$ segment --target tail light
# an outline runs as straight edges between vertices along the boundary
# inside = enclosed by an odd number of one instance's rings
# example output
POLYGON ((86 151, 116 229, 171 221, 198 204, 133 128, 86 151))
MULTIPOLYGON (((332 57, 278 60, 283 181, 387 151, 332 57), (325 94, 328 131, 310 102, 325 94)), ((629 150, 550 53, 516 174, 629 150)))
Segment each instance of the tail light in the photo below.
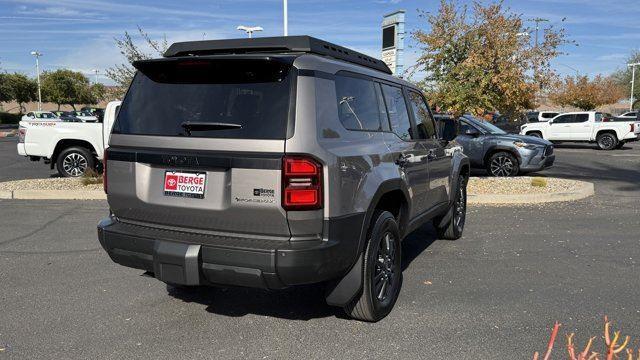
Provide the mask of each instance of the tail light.
POLYGON ((632 134, 635 130, 635 123, 631 123, 630 126, 630 131, 632 134))
POLYGON ((285 156, 283 159, 283 188, 282 192, 283 196, 282 205, 285 210, 312 210, 322 208, 322 165, 312 158, 303 156, 285 156))
POLYGON ((103 164, 103 188, 106 195, 108 192, 107 170, 108 155, 108 151, 105 149, 103 153, 103 160, 102 158, 103 164))
POLYGON ((18 131, 18 142, 20 143, 24 143, 25 141, 26 133, 27 129, 23 127, 20 127, 18 131))

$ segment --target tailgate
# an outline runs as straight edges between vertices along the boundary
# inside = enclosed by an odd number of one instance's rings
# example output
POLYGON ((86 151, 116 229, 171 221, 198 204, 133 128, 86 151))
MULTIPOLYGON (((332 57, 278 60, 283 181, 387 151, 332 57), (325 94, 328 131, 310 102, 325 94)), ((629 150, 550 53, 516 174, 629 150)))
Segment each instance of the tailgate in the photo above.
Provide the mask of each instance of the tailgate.
POLYGON ((122 219, 169 226, 223 232, 262 234, 269 237, 286 237, 290 235, 286 214, 281 205, 281 171, 294 88, 294 77, 289 60, 267 57, 235 59, 208 57, 195 60, 191 58, 158 59, 133 63, 138 70, 118 113, 109 143, 107 170, 108 200, 113 214, 122 219))
POLYGON ((108 152, 108 199, 112 212, 121 219, 178 227, 225 232, 262 234, 278 237, 290 235, 285 212, 281 206, 281 169, 284 142, 264 144, 264 149, 281 150, 272 152, 220 151, 149 149, 135 149, 118 146, 118 137, 114 136, 108 152))

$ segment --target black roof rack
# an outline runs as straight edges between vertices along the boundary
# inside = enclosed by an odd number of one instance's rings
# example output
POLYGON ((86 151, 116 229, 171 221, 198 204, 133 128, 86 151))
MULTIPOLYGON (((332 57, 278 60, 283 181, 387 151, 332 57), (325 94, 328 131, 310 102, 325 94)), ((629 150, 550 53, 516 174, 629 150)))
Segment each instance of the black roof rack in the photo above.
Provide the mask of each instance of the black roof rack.
POLYGON ((180 42, 172 44, 164 54, 165 57, 172 57, 192 55, 230 54, 241 53, 270 52, 304 52, 327 56, 364 66, 390 74, 392 73, 386 64, 382 61, 347 48, 337 45, 309 36, 289 36, 285 37, 266 37, 235 39, 180 42))

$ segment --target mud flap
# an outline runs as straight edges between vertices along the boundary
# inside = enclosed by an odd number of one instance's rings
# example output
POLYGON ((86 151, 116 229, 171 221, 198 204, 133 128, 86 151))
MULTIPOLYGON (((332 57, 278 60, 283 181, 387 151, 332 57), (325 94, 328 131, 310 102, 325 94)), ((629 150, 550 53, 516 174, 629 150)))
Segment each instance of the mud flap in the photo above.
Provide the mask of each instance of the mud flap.
POLYGON ((153 258, 153 264, 155 277, 163 282, 181 285, 200 285, 199 260, 201 246, 163 241, 156 240, 154 245, 153 258))
POLYGON ((356 262, 349 272, 332 288, 331 287, 326 299, 328 305, 343 307, 348 305, 362 289, 363 259, 363 255, 361 252, 356 262))

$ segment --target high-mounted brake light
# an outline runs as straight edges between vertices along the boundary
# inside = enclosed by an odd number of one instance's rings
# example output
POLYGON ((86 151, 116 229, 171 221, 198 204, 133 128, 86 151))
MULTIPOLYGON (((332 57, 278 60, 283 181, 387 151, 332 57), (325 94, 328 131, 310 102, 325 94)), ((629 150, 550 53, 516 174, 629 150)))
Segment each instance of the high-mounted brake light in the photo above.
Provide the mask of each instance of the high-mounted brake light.
POLYGON ((283 159, 283 193, 282 205, 285 210, 312 210, 322 208, 322 166, 315 160, 309 157, 301 156, 285 156, 283 159))
POLYGON ((107 170, 107 165, 108 151, 105 149, 103 153, 103 188, 106 195, 108 192, 107 170))

